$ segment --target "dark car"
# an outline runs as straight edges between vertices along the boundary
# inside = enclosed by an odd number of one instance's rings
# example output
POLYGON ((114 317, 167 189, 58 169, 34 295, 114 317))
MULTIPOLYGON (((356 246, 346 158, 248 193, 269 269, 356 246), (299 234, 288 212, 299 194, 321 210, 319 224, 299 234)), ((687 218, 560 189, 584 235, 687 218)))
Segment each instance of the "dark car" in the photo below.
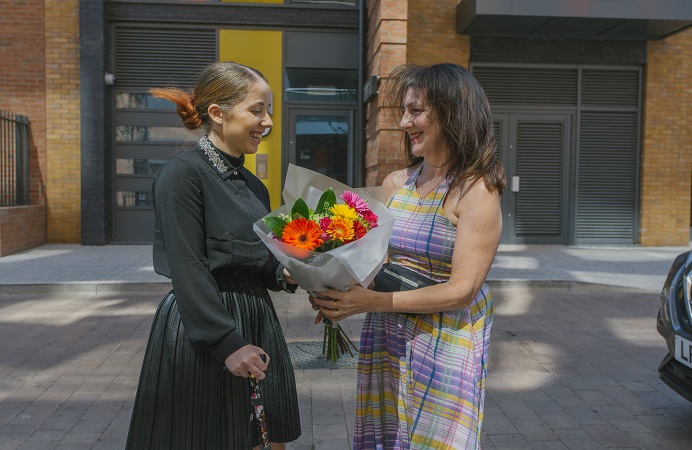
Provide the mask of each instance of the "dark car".
POLYGON ((686 399, 692 402, 692 250, 678 256, 673 263, 663 287, 661 294, 661 305, 657 319, 657 329, 660 335, 664 337, 668 348, 668 353, 663 359, 658 368, 659 375, 662 381, 686 399))

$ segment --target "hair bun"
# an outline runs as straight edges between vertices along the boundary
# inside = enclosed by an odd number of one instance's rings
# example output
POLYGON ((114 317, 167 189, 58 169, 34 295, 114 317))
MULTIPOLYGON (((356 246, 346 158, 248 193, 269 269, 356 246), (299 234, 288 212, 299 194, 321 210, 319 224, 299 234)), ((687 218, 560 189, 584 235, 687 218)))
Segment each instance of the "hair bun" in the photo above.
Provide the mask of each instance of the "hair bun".
POLYGON ((196 108, 194 99, 193 95, 189 95, 189 99, 188 102, 178 104, 177 111, 182 120, 184 125, 187 129, 194 130, 198 129, 202 125, 202 121, 196 108))

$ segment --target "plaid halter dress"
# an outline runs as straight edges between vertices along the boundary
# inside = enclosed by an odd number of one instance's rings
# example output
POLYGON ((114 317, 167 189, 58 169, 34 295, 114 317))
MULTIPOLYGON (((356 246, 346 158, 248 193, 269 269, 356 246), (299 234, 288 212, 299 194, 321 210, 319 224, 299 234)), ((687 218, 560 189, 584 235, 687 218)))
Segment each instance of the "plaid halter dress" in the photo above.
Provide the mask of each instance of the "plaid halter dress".
MULTIPOLYGON (((492 294, 484 283, 468 308, 429 314, 367 313, 362 330, 358 363, 358 380, 356 414, 353 449, 480 449, 480 440, 489 344, 493 318, 492 294)), ((390 263, 400 264, 439 281, 446 281, 450 276, 456 229, 443 213, 442 204, 449 187, 446 180, 433 192, 421 198, 415 190, 415 181, 422 168, 422 164, 391 199, 388 206, 396 219, 389 246, 390 263)))

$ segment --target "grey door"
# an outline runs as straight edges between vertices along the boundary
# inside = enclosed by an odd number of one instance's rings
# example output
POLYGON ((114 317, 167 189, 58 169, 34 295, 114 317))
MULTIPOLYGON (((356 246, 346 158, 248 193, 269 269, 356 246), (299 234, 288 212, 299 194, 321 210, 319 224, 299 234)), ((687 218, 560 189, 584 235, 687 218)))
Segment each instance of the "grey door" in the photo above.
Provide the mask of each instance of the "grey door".
POLYGON ((353 164, 354 144, 354 111, 348 109, 290 108, 288 114, 288 153, 284 159, 287 163, 291 163, 326 175, 350 186, 354 185, 354 168, 353 164))
POLYGON ((503 243, 512 244, 568 244, 570 234, 567 203, 567 197, 569 184, 568 163, 570 152, 571 115, 567 114, 505 114, 495 116, 495 130, 499 137, 499 150, 507 172, 508 186, 507 192, 503 197, 503 243))

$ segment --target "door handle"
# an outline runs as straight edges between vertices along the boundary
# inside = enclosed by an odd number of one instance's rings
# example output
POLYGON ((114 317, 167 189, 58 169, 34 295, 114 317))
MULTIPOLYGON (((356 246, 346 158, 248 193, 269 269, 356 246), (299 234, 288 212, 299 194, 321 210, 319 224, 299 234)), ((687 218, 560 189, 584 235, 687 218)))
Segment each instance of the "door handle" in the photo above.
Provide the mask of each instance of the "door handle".
POLYGON ((518 176, 512 176, 511 181, 511 186, 510 188, 511 192, 519 192, 520 190, 520 177, 518 176))

